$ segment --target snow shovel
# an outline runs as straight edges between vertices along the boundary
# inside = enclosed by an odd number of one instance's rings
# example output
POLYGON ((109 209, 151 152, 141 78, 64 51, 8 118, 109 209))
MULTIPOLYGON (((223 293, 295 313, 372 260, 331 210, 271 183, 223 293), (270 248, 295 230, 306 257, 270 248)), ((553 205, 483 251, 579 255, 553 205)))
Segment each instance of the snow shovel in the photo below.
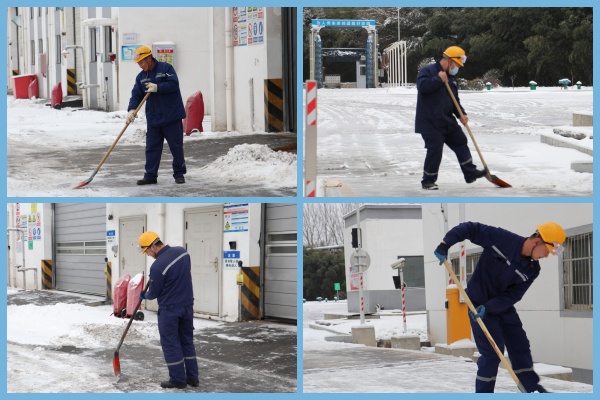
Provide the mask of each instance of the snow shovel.
MULTIPOLYGON (((479 316, 476 320, 482 330, 497 354, 499 358, 515 382, 520 391, 523 393, 527 392, 525 388, 500 350, 480 317, 479 316)), ((461 283, 457 278, 450 263, 445 258, 444 264, 453 281, 456 285, 467 303, 469 308, 473 314, 477 314, 477 311, 473 304, 469 298, 461 283)))
MULTIPOLYGON (((131 316, 124 332, 123 333, 119 343, 116 350, 115 349, 114 356, 112 362, 113 363, 114 373, 117 378, 117 383, 120 378, 121 371, 120 366, 119 350, 134 319, 137 313, 138 312, 134 312, 131 316)), ((147 283, 143 291, 144 294, 147 291, 152 280, 149 278, 147 283)), ((136 310, 141 306, 142 299, 139 299, 137 304, 134 310, 136 310)))
MULTIPOLYGON (((125 131, 128 127, 130 123, 127 121, 124 127, 109 149, 96 168, 92 174, 88 179, 81 182, 76 186, 74 187, 75 189, 84 187, 90 183, 98 172, 101 167, 108 157, 109 155, 116 145, 125 131)), ((148 92, 144 97, 138 106, 135 110, 135 116, 151 93, 152 92, 148 92)))
MULTIPOLYGON (((465 125, 479 156, 484 167, 486 173, 486 177, 489 181, 498 186, 506 188, 508 187, 512 187, 511 185, 495 176, 490 174, 488 167, 484 160, 481 152, 476 142, 473 133, 467 123, 465 125)), ((447 81, 445 85, 460 116, 463 117, 464 115, 447 81)))

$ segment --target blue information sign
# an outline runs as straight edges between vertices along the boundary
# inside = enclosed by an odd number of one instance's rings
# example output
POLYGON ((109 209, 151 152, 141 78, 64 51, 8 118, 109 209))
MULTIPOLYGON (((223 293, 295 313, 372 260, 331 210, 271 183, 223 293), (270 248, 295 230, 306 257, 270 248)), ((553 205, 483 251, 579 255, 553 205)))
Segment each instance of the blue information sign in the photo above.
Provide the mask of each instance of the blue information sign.
POLYGON ((324 27, 326 26, 335 27, 360 27, 375 26, 375 20, 343 20, 321 19, 314 19, 311 21, 312 25, 324 27))

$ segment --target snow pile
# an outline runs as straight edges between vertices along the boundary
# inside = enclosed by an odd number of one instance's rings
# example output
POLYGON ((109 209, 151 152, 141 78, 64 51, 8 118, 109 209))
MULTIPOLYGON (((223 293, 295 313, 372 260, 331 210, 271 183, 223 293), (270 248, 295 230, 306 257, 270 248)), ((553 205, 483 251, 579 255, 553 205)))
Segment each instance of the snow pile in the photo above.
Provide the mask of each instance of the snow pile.
POLYGON ((288 187, 292 187, 296 186, 296 154, 285 152, 277 152, 270 149, 267 145, 251 144, 241 144, 230 149, 227 155, 220 157, 212 163, 203 168, 204 173, 216 179, 221 179, 230 183, 234 182, 254 184, 259 183, 277 182, 279 186, 288 187))
MULTIPOLYGON (((7 341, 15 343, 45 346, 69 346, 89 348, 105 348, 109 345, 117 343, 128 320, 111 316, 112 311, 109 306, 91 307, 79 304, 59 303, 51 306, 23 305, 11 305, 7 307, 7 320, 10 322, 7 327, 7 341)), ((159 340, 156 324, 145 322, 132 326, 128 335, 129 340, 149 341, 148 340, 159 340)))

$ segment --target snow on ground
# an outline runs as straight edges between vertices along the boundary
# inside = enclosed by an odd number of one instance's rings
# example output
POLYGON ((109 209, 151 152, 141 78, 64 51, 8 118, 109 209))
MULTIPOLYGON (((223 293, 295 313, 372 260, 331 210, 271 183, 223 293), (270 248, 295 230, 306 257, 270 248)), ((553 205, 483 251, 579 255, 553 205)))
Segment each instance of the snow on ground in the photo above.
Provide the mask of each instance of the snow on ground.
MULTIPOLYGON (((324 319, 324 313, 348 316, 347 301, 331 302, 323 302, 307 302, 303 304, 303 342, 304 360, 310 359, 310 368, 304 361, 303 392, 310 393, 469 393, 474 392, 474 381, 477 369, 476 364, 467 359, 457 357, 436 355, 433 348, 425 347, 418 351, 376 348, 325 340, 326 337, 351 334, 352 327, 360 325, 360 319, 324 319), (333 362, 327 361, 336 358, 333 362)), ((382 310, 380 319, 366 319, 365 324, 374 326, 377 339, 388 339, 394 336, 404 336, 402 310, 382 310)), ((541 384, 552 392, 570 393, 577 392, 593 392, 593 386, 574 382, 569 382, 542 376, 541 384)), ((427 339, 427 318, 426 313, 406 313, 407 335, 417 335, 423 340, 427 339)), ((496 393, 518 392, 512 379, 506 370, 500 368, 496 386, 496 393)), ((563 373, 571 370, 560 366, 535 363, 534 368, 540 375, 563 373)), ((472 347, 473 343, 459 343, 460 347, 472 347)))
MULTIPOLYGON (((541 142, 542 136, 589 151, 593 150, 593 127, 573 127, 573 113, 593 114, 593 89, 570 90, 548 87, 533 91, 526 88, 496 88, 490 91, 460 91, 460 100, 469 117, 469 126, 485 161, 492 173, 513 186, 510 190, 499 190, 484 179, 470 185, 465 183, 454 153, 446 146, 439 174, 439 191, 423 191, 420 186, 425 151, 422 138, 413 131, 417 96, 416 87, 369 89, 318 89, 317 153, 318 157, 318 196, 438 196, 442 195, 471 196, 530 196, 534 195, 567 196, 592 195, 593 174, 576 172, 571 169, 571 162, 592 162, 593 156, 572 148, 556 147, 541 142), (555 134, 554 129, 573 131, 582 134, 584 138, 580 140, 555 134), (341 189, 336 189, 334 184, 342 182, 341 189), (325 183, 331 184, 330 189, 324 190, 325 183)), ((465 127, 475 165, 482 167, 482 162, 465 127)))
MULTIPOLYGON (((42 148, 49 153, 53 151, 72 151, 75 155, 78 149, 96 146, 103 149, 97 160, 90 160, 90 174, 94 169, 104 153, 108 150, 124 127, 127 112, 123 110, 111 112, 70 108, 55 110, 48 106, 45 100, 16 99, 9 95, 7 99, 7 155, 26 154, 26 148, 36 149, 42 148)), ((188 178, 197 174, 198 181, 206 180, 206 176, 216 180, 223 179, 231 183, 244 183, 248 182, 268 188, 296 187, 297 181, 296 154, 272 151, 267 145, 249 144, 241 144, 231 148, 228 154, 205 166, 198 171, 188 171, 188 178)), ((64 184, 65 176, 46 166, 53 160, 21 155, 22 166, 19 170, 19 176, 35 176, 35 184, 31 185, 15 176, 8 176, 8 196, 65 196, 64 184), (39 188, 39 182, 43 182, 43 188, 39 188)), ((230 132, 211 132, 210 116, 205 116, 203 123, 204 132, 194 132, 184 138, 184 142, 204 141, 210 146, 210 141, 230 137, 237 137, 258 134, 254 132, 245 134, 234 131, 230 132)), ((135 121, 129 126, 118 142, 124 144, 145 146, 146 124, 145 114, 142 109, 135 121)), ((102 196, 128 196, 123 188, 113 189, 105 188, 102 196)), ((78 195, 95 195, 79 191, 78 195)))
MULTIPOLYGON (((36 392, 40 391, 52 393, 86 391, 92 393, 117 392, 112 380, 100 375, 100 371, 113 370, 100 360, 79 355, 77 349, 89 351, 115 350, 129 320, 112 316, 112 305, 92 307, 80 304, 59 303, 54 305, 43 306, 32 304, 7 306, 7 328, 8 392, 36 392), (60 348, 74 351, 47 351, 60 348)), ((129 329, 126 340, 128 345, 139 344, 146 346, 153 342, 158 343, 159 337, 156 313, 144 310, 144 321, 135 321, 129 329)), ((194 318, 194 329, 213 328, 223 324, 220 322, 194 318)), ((21 290, 7 288, 7 295, 21 290)))
POLYGON ((202 169, 216 179, 222 179, 226 182, 230 182, 234 180, 238 182, 268 182, 275 181, 281 186, 292 187, 296 185, 296 155, 288 152, 275 152, 265 145, 251 144, 236 145, 224 156, 220 157, 215 161, 202 169), (257 163, 260 163, 261 168, 257 168, 257 163))

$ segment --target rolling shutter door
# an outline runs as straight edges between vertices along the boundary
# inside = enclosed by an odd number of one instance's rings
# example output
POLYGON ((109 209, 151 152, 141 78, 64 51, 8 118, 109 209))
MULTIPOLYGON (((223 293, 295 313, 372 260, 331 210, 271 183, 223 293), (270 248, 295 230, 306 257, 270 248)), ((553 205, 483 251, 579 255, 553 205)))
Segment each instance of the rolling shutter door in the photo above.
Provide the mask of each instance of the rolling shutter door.
POLYGON ((266 204, 265 213, 265 254, 266 260, 265 264, 263 288, 263 315, 267 318, 276 318, 297 320, 297 209, 295 204, 266 204))
POLYGON ((106 204, 87 203, 83 204, 74 204, 56 203, 54 217, 55 227, 55 289, 60 290, 103 295, 106 290, 106 278, 104 272, 106 252, 106 204))

